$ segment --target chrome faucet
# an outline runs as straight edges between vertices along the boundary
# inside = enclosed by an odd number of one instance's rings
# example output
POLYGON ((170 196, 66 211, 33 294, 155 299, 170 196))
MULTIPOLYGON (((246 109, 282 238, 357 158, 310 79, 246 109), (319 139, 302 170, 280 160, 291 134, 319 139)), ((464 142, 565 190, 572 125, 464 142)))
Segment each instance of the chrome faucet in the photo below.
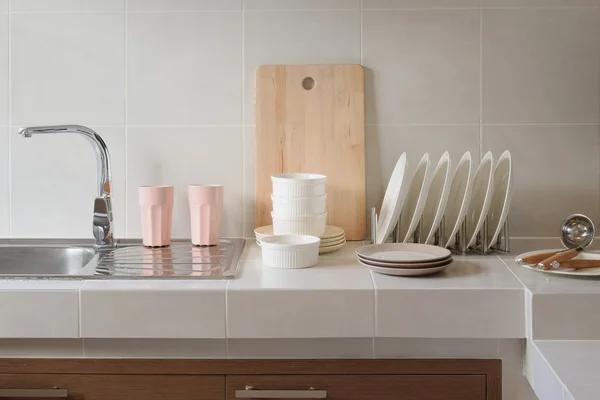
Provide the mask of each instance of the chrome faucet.
POLYGON ((110 161, 108 149, 103 139, 93 130, 84 126, 74 125, 61 125, 59 126, 51 126, 29 127, 20 129, 18 133, 26 138, 39 134, 75 133, 82 135, 88 139, 94 147, 96 153, 99 189, 98 194, 94 201, 93 222, 93 234, 95 238, 95 248, 112 247, 115 245, 113 234, 113 218, 111 200, 111 176, 110 161))

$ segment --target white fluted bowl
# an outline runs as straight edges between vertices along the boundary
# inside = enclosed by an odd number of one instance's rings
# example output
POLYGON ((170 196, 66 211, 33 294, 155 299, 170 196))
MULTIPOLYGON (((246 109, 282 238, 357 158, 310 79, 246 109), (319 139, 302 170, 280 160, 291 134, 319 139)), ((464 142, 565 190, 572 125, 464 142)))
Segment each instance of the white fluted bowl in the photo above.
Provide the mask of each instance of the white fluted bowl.
POLYGON ((320 237, 325 234, 326 228, 327 213, 311 215, 299 217, 287 217, 275 214, 273 211, 271 214, 273 222, 273 231, 275 235, 308 235, 320 237))
POLYGON ((262 251, 262 260, 264 265, 269 267, 287 269, 295 269, 312 267, 316 265, 318 261, 320 238, 308 235, 273 235, 265 238, 258 242, 262 251))
POLYGON ((279 197, 286 197, 301 198, 322 196, 326 194, 326 181, 327 177, 325 175, 305 173, 286 173, 282 174, 274 175, 271 177, 273 189, 273 195, 279 197))
POLYGON ((327 197, 326 195, 315 197, 296 198, 292 197, 283 197, 272 195, 271 197, 273 205, 273 213, 279 216, 289 218, 307 216, 317 214, 322 214, 326 212, 326 201, 327 197))

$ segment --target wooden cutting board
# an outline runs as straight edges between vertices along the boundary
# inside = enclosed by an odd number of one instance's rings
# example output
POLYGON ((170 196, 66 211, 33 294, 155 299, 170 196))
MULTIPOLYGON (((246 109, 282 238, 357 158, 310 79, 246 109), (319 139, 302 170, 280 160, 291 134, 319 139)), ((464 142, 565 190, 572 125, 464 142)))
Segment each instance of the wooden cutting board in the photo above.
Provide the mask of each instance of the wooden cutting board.
POLYGON ((365 204, 365 144, 364 121, 364 73, 362 65, 265 65, 257 68, 256 77, 256 169, 255 173, 256 197, 256 226, 271 225, 272 196, 271 174, 296 172, 319 173, 327 176, 327 194, 328 224, 344 228, 348 240, 360 240, 364 238, 366 229, 365 204))

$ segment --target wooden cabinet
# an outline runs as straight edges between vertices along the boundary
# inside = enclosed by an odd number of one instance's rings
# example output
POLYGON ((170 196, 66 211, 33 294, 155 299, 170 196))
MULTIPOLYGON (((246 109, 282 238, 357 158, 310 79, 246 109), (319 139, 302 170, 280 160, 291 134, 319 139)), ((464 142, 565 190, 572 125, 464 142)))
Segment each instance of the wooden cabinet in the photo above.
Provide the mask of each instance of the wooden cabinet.
POLYGON ((139 375, 90 375, 68 374, 2 374, 0 378, 0 398, 30 398, 34 399, 53 398, 62 398, 72 400, 164 400, 168 399, 181 400, 213 400, 225 398, 225 376, 139 375))
POLYGON ((444 400, 486 400, 486 375, 328 375, 283 376, 272 375, 268 376, 227 376, 227 400, 248 399, 272 399, 303 398, 307 399, 322 398, 333 400, 444 400))
POLYGON ((121 359, 0 359, 0 398, 28 398, 32 399, 63 398, 74 400, 172 400, 302 399, 359 400, 501 400, 501 360, 491 360, 414 359, 319 360, 201 360, 121 359))

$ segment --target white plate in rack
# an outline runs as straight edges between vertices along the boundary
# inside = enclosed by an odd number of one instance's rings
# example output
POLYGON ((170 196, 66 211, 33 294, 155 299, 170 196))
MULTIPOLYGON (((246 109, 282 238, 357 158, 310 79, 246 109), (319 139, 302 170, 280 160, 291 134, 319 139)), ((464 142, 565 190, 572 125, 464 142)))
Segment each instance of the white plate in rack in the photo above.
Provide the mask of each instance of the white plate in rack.
POLYGON ((498 238, 505 222, 507 218, 512 196, 513 177, 512 176, 512 161, 510 152, 507 149, 500 157, 495 169, 494 176, 494 190, 487 218, 489 226, 488 229, 488 249, 494 245, 498 238))
POLYGON ((431 165, 428 153, 425 153, 419 163, 410 185, 405 203, 400 215, 401 224, 400 229, 402 241, 406 243, 412 236, 419 224, 426 201, 431 181, 430 173, 431 165))
POLYGON ((407 180, 407 157, 405 152, 399 158, 389 181, 377 221, 376 243, 384 243, 394 229, 398 220, 399 215, 405 201, 408 189, 407 180))
POLYGON ((452 163, 448 152, 445 152, 441 157, 433 174, 426 202, 423 211, 423 232, 427 235, 424 243, 433 244, 435 234, 442 220, 448 199, 450 188, 452 172, 451 167, 452 163))
POLYGON ((487 152, 484 156, 477 170, 473 183, 473 188, 466 215, 467 229, 468 247, 473 247, 476 243, 478 234, 481 230, 487 216, 491 201, 494 185, 494 159, 491 152, 487 152))
POLYGON ((456 171, 452 180, 450 191, 444 217, 446 226, 450 231, 446 242, 445 247, 451 247, 455 242, 455 236, 461 227, 465 217, 471 195, 473 179, 472 164, 472 159, 471 154, 468 150, 462 157, 458 164, 456 171))

